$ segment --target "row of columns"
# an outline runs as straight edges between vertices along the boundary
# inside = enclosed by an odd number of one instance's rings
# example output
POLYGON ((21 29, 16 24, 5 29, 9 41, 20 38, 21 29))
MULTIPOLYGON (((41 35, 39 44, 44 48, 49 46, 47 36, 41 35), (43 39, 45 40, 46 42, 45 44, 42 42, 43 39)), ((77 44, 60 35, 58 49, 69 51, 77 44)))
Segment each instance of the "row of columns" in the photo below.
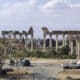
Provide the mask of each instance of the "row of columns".
MULTIPOLYGON (((75 36, 75 39, 74 39, 76 43, 75 48, 75 52, 79 59, 80 53, 80 39, 77 39, 77 36, 75 36)), ((73 39, 71 35, 70 35, 69 42, 70 52, 71 56, 74 52, 74 50, 73 39)))
MULTIPOLYGON (((70 54, 72 55, 74 53, 74 49, 73 42, 72 35, 69 35, 69 42, 70 54)), ((76 39, 76 47, 75 45, 76 49, 76 56, 77 54, 79 58, 80 54, 80 40, 78 39, 76 39)), ((46 50, 46 35, 44 35, 43 42, 43 52, 47 51, 46 50)), ((62 37, 63 36, 62 46, 65 47, 63 46, 67 45, 67 43, 65 39, 65 35, 63 33, 62 37)), ((59 47, 58 44, 58 34, 56 34, 56 51, 57 51, 59 47)), ((49 47, 52 47, 52 35, 50 34, 49 47)))
MULTIPOLYGON (((43 52, 47 51, 46 50, 46 34, 44 34, 43 41, 43 52)), ((52 35, 50 34, 49 46, 51 49, 52 45, 52 35)), ((58 34, 56 34, 56 52, 58 49, 58 34)), ((64 48, 65 45, 65 41, 66 43, 65 39, 65 35, 63 33, 63 41, 62 45, 64 48)))
MULTIPOLYGON (((31 51, 33 51, 33 35, 31 35, 31 51)), ((27 42, 28 44, 27 40, 28 40, 26 36, 25 41, 25 45, 24 45, 27 50, 28 47, 28 45, 27 42)))
MULTIPOLYGON (((80 58, 80 40, 76 38, 75 42, 76 40, 75 52, 77 56, 77 58, 80 58)), ((73 40, 70 40, 69 42, 70 46, 70 50, 71 48, 70 52, 71 56, 74 52, 73 40)))
MULTIPOLYGON (((80 39, 75 38, 77 39, 75 40, 76 42, 75 50, 78 60, 80 57, 80 39)), ((70 53, 73 54, 74 52, 73 40, 70 40, 71 44, 70 42, 70 49, 71 49, 70 53)))
MULTIPOLYGON (((31 35, 31 51, 33 51, 33 35, 31 35)), ((8 36, 9 38, 9 45, 11 45, 11 34, 10 32, 8 36)), ((25 38, 25 48, 27 48, 27 35, 25 38)), ((24 39, 23 38, 21 34, 20 36, 20 40, 24 39)), ((14 40, 16 40, 16 37, 14 37, 14 40)))

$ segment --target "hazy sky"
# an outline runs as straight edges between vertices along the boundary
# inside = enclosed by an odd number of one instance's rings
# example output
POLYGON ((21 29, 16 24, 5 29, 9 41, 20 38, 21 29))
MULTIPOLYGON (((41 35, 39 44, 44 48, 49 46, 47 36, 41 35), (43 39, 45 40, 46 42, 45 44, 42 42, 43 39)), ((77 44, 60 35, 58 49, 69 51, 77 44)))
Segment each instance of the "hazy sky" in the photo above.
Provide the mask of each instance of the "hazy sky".
POLYGON ((35 33, 35 37, 41 37, 42 33, 41 27, 45 26, 49 28, 49 30, 80 30, 80 0, 0 0, 0 31, 3 30, 12 30, 10 29, 17 30, 28 30, 30 26, 33 26, 34 28, 35 33))

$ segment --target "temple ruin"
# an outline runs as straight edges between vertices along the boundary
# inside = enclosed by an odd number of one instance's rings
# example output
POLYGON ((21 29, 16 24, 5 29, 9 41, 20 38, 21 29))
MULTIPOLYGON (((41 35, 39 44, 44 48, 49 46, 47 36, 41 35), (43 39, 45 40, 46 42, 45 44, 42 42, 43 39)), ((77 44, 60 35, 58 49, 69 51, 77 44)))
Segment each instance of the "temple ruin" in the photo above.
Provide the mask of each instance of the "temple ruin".
POLYGON ((8 45, 9 44, 15 43, 12 45, 17 45, 17 42, 16 42, 18 38, 17 37, 18 35, 19 39, 19 45, 23 38, 24 38, 25 43, 24 41, 25 44, 25 48, 27 48, 27 41, 29 34, 31 37, 31 51, 33 51, 33 38, 34 32, 32 27, 30 27, 30 28, 27 32, 25 31, 20 32, 18 31, 2 31, 1 33, 3 37, 4 40, 9 40, 9 41, 8 45))
POLYGON ((46 36, 49 35, 50 37, 49 41, 50 39, 49 43, 49 47, 52 47, 52 36, 54 36, 55 34, 56 38, 56 49, 55 47, 56 51, 57 51, 59 47, 58 44, 59 39, 58 38, 60 34, 62 37, 62 47, 66 46, 64 45, 69 45, 70 50, 70 54, 73 54, 75 49, 76 56, 77 54, 79 58, 80 56, 80 31, 51 31, 51 32, 46 28, 48 27, 44 27, 42 28, 43 32, 43 52, 47 51, 46 50, 46 36), (73 44, 73 40, 74 40, 76 44, 74 48, 73 44), (70 44, 67 44, 67 40, 69 43, 70 44))
MULTIPOLYGON (((49 38, 49 48, 52 48, 52 42, 53 36, 56 36, 55 42, 56 40, 56 47, 55 45, 56 53, 58 51, 59 47, 58 43, 59 41, 59 36, 62 36, 62 47, 65 47, 63 46, 68 45, 70 49, 70 54, 76 53, 74 54, 78 55, 78 59, 80 56, 80 31, 50 31, 46 28, 48 27, 42 27, 43 35, 43 46, 42 51, 45 52, 46 52, 46 37, 48 34, 49 38), (75 46, 73 45, 73 41, 75 41, 75 46), (67 42, 68 40, 68 44, 67 42)), ((27 45, 28 41, 27 43, 28 35, 32 36, 31 37, 30 41, 31 39, 30 43, 31 41, 31 45, 30 48, 31 46, 31 51, 33 51, 34 45, 33 46, 34 41, 33 36, 34 36, 34 32, 32 27, 30 27, 30 28, 27 32, 25 31, 20 32, 18 31, 3 31, 1 32, 3 37, 3 39, 9 39, 9 42, 11 45, 10 41, 11 43, 10 39, 13 39, 14 43, 16 41, 17 37, 18 34, 20 40, 22 40, 24 35, 25 39, 24 37, 25 43, 26 44, 24 44, 26 49, 27 49, 27 45)))

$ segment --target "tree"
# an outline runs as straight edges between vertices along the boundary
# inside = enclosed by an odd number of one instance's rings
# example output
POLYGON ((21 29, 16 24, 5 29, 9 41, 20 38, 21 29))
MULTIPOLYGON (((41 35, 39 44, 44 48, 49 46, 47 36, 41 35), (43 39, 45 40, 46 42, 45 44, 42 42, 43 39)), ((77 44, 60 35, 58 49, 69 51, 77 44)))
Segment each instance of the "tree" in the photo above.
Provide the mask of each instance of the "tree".
POLYGON ((69 54, 70 48, 68 46, 64 46, 66 47, 63 47, 59 49, 58 50, 57 55, 58 53, 58 57, 68 56, 69 54))
POLYGON ((7 54, 4 53, 5 47, 1 42, 0 44, 0 69, 2 69, 3 64, 6 56, 5 55, 7 54))

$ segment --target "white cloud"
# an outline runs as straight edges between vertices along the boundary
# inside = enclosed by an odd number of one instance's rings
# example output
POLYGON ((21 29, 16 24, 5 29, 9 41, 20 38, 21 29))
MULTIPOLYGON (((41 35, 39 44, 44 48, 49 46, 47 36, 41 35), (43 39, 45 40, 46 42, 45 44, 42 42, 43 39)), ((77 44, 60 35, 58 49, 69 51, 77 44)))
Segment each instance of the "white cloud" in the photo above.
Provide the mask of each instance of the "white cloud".
POLYGON ((75 8, 79 8, 80 6, 80 0, 48 0, 45 4, 40 6, 40 8, 42 11, 43 12, 50 12, 48 13, 53 12, 56 10, 60 10, 59 11, 61 10, 75 8))
POLYGON ((72 8, 80 8, 80 0, 65 0, 67 4, 68 5, 72 8))
POLYGON ((60 10, 69 9, 71 7, 68 5, 69 1, 65 0, 48 0, 44 5, 40 7, 43 12, 53 12, 55 10, 60 10))
POLYGON ((59 1, 57 0, 51 0, 49 1, 45 4, 43 6, 44 9, 48 9, 53 8, 54 4, 55 4, 59 1))
POLYGON ((28 0, 30 1, 19 2, 13 3, 7 2, 2 5, 2 10, 1 8, 0 13, 2 13, 2 15, 7 16, 5 15, 10 15, 8 16, 13 15, 17 15, 22 14, 23 16, 23 14, 32 10, 36 3, 36 0, 28 0))
POLYGON ((70 4, 70 7, 73 8, 80 8, 80 3, 76 3, 78 4, 70 4))
POLYGON ((37 1, 38 0, 26 0, 22 2, 20 2, 18 1, 13 3, 11 2, 6 2, 1 5, 0 6, 1 7, 0 12, 0 25, 4 25, 2 24, 7 25, 11 25, 14 24, 12 25, 20 24, 18 25, 23 24, 27 24, 26 21, 31 17, 29 16, 33 16, 30 14, 35 13, 34 11, 37 1))

